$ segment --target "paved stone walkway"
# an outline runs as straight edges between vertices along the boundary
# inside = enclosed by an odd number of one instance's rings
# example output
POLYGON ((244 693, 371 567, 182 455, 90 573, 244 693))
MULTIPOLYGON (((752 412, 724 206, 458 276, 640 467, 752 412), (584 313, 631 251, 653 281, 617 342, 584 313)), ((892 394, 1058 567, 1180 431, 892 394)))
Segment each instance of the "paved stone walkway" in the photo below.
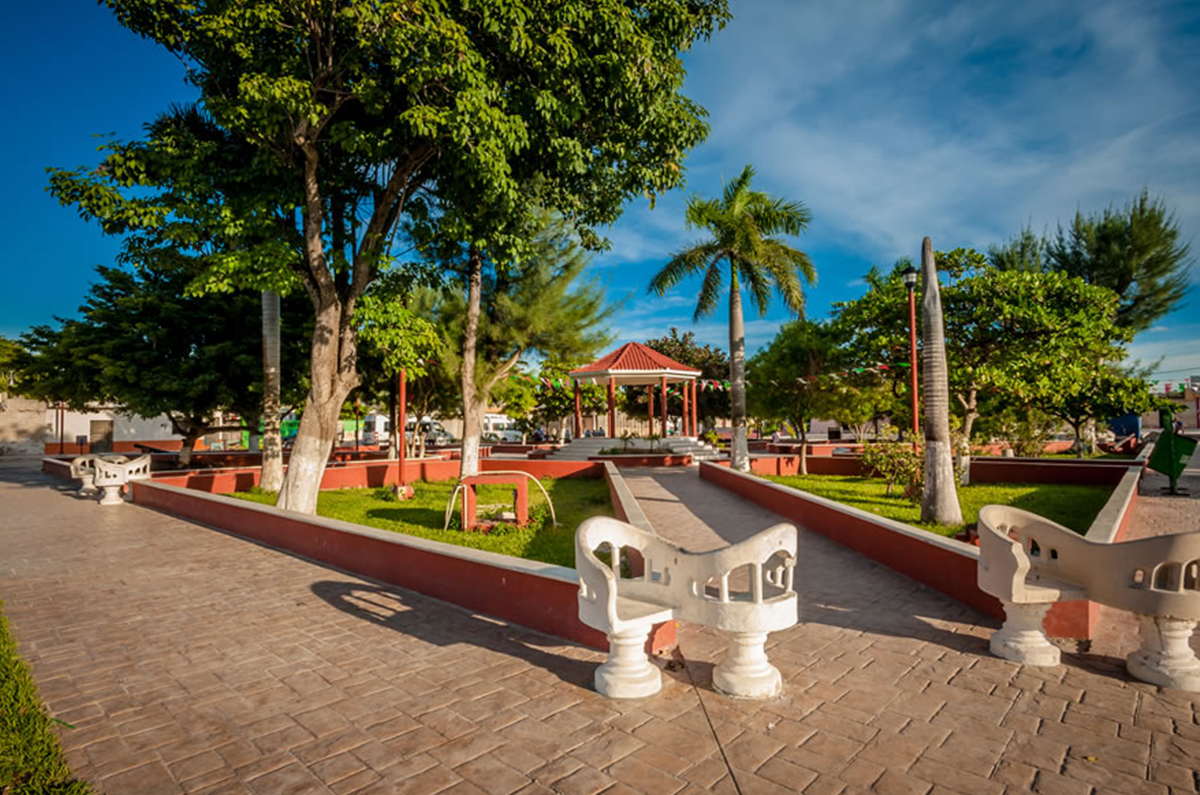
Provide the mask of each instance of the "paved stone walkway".
MULTIPOLYGON (((716 634, 685 627, 681 633, 682 666, 671 664, 660 696, 628 703, 605 700, 587 687, 599 654, 132 505, 106 509, 77 500, 35 472, 0 465, 0 597, 52 714, 76 727, 60 731, 74 770, 106 793, 546 793, 820 793, 1196 792, 1200 739, 1196 698, 1127 681, 1116 658, 1071 655, 1057 670, 1024 668, 989 657, 979 616, 907 579, 806 532, 801 540, 802 625, 772 636, 771 656, 786 678, 784 697, 767 703, 733 701, 713 693, 708 680, 722 643, 716 634)), ((773 518, 727 494, 689 502, 689 516, 654 501, 681 495, 691 484, 666 478, 642 503, 661 533, 753 532, 753 520, 770 524, 773 518)))

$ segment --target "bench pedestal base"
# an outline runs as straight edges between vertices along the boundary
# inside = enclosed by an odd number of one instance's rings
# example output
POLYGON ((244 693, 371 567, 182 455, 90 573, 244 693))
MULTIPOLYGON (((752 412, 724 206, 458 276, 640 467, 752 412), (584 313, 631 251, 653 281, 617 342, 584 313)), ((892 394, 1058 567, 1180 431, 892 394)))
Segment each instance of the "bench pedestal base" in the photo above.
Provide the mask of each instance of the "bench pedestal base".
POLYGON ((94 472, 86 472, 80 475, 81 484, 77 492, 80 496, 89 497, 94 496, 99 492, 94 483, 94 472))
POLYGON ((648 697, 661 691, 661 671, 648 660, 645 648, 651 627, 647 625, 608 634, 609 657, 595 672, 594 681, 596 691, 606 697, 627 699, 648 697))
POLYGON ((106 485, 102 487, 102 496, 99 502, 100 505, 115 505, 124 503, 121 493, 122 485, 106 485))
POLYGON ((1200 691, 1200 663, 1190 645, 1190 638, 1198 622, 1159 616, 1138 615, 1142 646, 1127 657, 1127 669, 1130 675, 1140 680, 1166 688, 1194 691, 1200 691))
POLYGON ((726 656, 713 670, 713 685, 719 691, 735 698, 760 699, 769 698, 778 694, 782 688, 782 678, 779 670, 769 663, 764 647, 767 632, 726 632, 730 642, 726 656))
POLYGON ((992 635, 990 642, 990 651, 998 657, 1018 663, 1037 666, 1055 666, 1061 663, 1061 650, 1050 643, 1044 631, 1043 622, 1052 603, 1016 603, 1003 600, 1006 619, 1001 629, 992 635))

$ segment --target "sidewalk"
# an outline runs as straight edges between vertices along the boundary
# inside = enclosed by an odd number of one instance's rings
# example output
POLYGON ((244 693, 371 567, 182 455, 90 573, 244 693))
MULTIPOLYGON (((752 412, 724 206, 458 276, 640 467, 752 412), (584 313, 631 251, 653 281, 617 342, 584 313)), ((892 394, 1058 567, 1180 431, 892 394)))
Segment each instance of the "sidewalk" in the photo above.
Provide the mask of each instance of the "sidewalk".
MULTIPOLYGON (((786 677, 784 697, 767 703, 733 701, 714 693, 708 683, 722 643, 718 635, 686 626, 679 633, 685 666, 666 671, 664 692, 641 702, 610 702, 589 689, 600 654, 132 505, 105 508, 76 499, 40 473, 0 464, 0 598, 52 714, 76 727, 61 732, 73 769, 106 793, 494 793, 715 793, 1016 792, 1195 792, 1200 745, 1196 699, 1125 680, 1118 658, 1069 655, 1057 669, 1022 668, 986 655, 986 637, 993 627, 971 611, 816 535, 802 532, 797 580, 802 590, 802 624, 771 637, 771 658, 786 677)), ((651 521, 665 535, 682 532, 714 546, 776 522, 773 516, 726 494, 691 494, 699 479, 692 474, 630 479, 651 521)))

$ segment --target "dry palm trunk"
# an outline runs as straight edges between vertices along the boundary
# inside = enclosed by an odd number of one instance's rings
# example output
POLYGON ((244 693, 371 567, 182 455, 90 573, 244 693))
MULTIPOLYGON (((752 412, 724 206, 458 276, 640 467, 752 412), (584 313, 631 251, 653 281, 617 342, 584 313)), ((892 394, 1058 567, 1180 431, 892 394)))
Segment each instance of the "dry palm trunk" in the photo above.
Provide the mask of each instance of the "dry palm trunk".
POLYGON ((953 449, 949 428, 949 392, 946 360, 943 318, 936 266, 930 239, 925 237, 922 246, 922 264, 923 296, 922 300, 924 385, 925 473, 921 518, 923 522, 935 522, 939 524, 960 524, 963 520, 958 500, 953 461, 953 449))
POLYGON ((270 291, 262 291, 263 358, 263 395, 262 416, 263 424, 261 488, 266 491, 279 491, 283 481, 280 404, 280 294, 270 291))

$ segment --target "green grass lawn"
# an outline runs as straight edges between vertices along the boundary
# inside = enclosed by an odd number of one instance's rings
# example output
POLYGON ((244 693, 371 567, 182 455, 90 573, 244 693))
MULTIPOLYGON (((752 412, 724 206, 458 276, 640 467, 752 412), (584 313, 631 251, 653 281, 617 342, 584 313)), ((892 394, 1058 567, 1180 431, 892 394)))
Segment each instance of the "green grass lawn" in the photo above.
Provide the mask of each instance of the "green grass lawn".
POLYGON ((805 476, 768 476, 769 480, 943 535, 952 536, 977 522, 979 509, 988 503, 1009 505, 1035 513, 1080 533, 1085 533, 1111 494, 1112 488, 1105 486, 1042 484, 973 484, 957 489, 964 520, 963 525, 939 526, 920 523, 920 506, 907 500, 896 490, 890 495, 886 494, 886 484, 882 479, 856 476, 809 475, 805 476))
MULTIPOLYGON (((388 489, 350 489, 322 491, 318 498, 318 515, 442 542, 570 567, 574 567, 574 531, 583 520, 593 516, 613 516, 606 480, 602 479, 547 479, 541 480, 553 502, 559 526, 553 527, 541 491, 533 484, 529 485, 531 524, 527 528, 506 527, 493 529, 490 533, 460 531, 456 517, 448 530, 443 530, 445 511, 455 485, 453 481, 411 483, 416 496, 403 502, 396 501, 388 489)), ((483 486, 478 489, 479 505, 511 503, 512 489, 501 486, 483 486)), ((258 491, 231 495, 265 504, 275 504, 276 493, 258 491)), ((460 515, 462 498, 460 494, 454 515, 460 515)))
POLYGON ((45 711, 28 668, 18 655, 16 644, 10 633, 6 619, 0 613, 0 793, 19 795, 50 793, 57 795, 87 795, 92 792, 88 785, 72 777, 52 729, 55 723, 45 711))

